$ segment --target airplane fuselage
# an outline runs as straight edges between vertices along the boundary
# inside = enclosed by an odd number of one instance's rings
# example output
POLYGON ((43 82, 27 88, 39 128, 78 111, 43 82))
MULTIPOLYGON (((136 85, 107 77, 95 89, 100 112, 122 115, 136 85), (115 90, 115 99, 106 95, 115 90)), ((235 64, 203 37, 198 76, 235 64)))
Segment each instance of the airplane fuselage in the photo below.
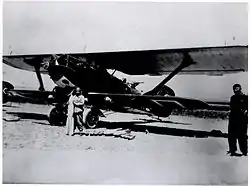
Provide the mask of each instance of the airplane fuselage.
MULTIPOLYGON (((64 89, 68 87, 69 89, 75 87, 80 87, 86 96, 90 92, 100 92, 114 94, 131 94, 140 95, 140 92, 134 87, 133 87, 128 83, 123 80, 121 80, 114 76, 108 73, 108 71, 99 67, 88 65, 82 63, 69 66, 64 65, 59 63, 58 65, 52 64, 48 69, 49 74, 51 78, 54 82, 58 86, 64 89)), ((131 106, 131 99, 129 98, 117 98, 112 99, 113 106, 118 107, 126 106, 127 105, 131 106)), ((89 96, 89 102, 94 105, 98 105, 99 107, 103 107, 106 103, 103 97, 92 99, 89 96)), ((135 106, 135 102, 133 101, 132 106, 135 106)))

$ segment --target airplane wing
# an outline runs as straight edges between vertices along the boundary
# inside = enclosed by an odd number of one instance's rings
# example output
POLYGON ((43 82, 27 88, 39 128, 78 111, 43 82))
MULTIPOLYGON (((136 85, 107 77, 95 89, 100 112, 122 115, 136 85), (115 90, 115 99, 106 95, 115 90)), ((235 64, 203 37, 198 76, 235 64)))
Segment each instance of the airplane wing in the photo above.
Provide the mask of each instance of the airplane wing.
POLYGON ((196 99, 180 97, 170 96, 144 95, 126 94, 116 94, 104 93, 100 93, 90 92, 89 94, 88 92, 88 97, 90 100, 93 99, 98 100, 98 98, 102 98, 109 97, 115 100, 124 99, 122 100, 127 99, 129 100, 134 99, 134 101, 139 102, 141 105, 150 103, 150 102, 161 107, 167 106, 171 106, 170 105, 174 108, 178 108, 197 109, 205 109, 209 107, 209 106, 206 102, 196 99))
MULTIPOLYGON (((3 56, 3 63, 4 63, 15 68, 21 69, 24 70, 31 71, 35 72, 35 70, 34 66, 42 62, 49 61, 53 58, 52 57, 51 55, 11 55, 7 56, 3 56)), ((40 70, 41 72, 42 73, 47 74, 47 70, 45 69, 41 66, 40 70)))
MULTIPOLYGON (((188 53, 196 64, 190 66, 181 71, 180 74, 197 74, 218 75, 222 75, 226 73, 245 72, 248 68, 248 46, 226 46, 222 47, 191 48, 175 49, 144 50, 138 51, 129 51, 111 52, 95 53, 67 54, 78 60, 87 63, 94 63, 106 69, 115 69, 130 75, 142 75, 146 74, 153 75, 159 75, 168 74, 174 70, 179 65, 183 58, 185 53, 188 53)), ((24 70, 35 71, 34 66, 38 63, 43 63, 52 59, 52 54, 44 54, 40 55, 15 55, 3 56, 3 62, 11 66, 24 70)), ((41 73, 47 73, 46 69, 41 66, 41 73)), ((57 54, 58 56, 62 56, 62 54, 57 54)))
MULTIPOLYGON (((20 90, 14 89, 16 90, 9 90, 6 92, 8 97, 5 97, 8 99, 6 101, 18 102, 22 102, 37 103, 48 103, 48 98, 51 93, 52 95, 52 92, 50 91, 45 91, 27 90, 20 90)), ((5 101, 4 99, 3 102, 5 102, 5 101)))

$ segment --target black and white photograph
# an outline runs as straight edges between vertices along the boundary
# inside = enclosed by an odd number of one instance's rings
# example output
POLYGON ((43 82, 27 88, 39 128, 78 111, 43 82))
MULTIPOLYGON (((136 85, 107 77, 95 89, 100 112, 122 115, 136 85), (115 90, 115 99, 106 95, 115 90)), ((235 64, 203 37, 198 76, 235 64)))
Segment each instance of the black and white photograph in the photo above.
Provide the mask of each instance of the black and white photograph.
POLYGON ((248 185, 248 4, 243 2, 199 2, 109 1, 13 1, 5 0, 2 4, 2 138, 2 182, 6 184, 140 184, 190 185, 248 185))

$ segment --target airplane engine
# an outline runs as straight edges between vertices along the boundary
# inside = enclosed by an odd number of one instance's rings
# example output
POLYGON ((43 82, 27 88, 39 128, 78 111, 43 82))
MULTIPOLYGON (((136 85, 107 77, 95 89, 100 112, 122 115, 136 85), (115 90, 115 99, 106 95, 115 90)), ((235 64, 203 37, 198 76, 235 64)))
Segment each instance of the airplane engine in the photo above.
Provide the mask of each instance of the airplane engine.
POLYGON ((13 90, 14 88, 14 87, 11 83, 4 81, 3 82, 2 86, 3 88, 3 96, 2 94, 3 98, 2 96, 3 102, 4 103, 8 102, 10 98, 8 98, 12 95, 7 91, 9 90, 13 90))

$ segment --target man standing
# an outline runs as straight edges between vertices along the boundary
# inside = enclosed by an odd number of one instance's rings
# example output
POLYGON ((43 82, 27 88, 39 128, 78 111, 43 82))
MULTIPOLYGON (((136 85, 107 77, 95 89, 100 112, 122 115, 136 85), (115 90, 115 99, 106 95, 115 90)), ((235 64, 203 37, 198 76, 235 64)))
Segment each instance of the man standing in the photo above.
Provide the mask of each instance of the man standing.
POLYGON ((68 115, 66 125, 66 134, 69 135, 73 135, 74 133, 75 128, 77 127, 79 131, 82 131, 83 129, 83 116, 84 104, 86 99, 85 98, 82 94, 81 89, 78 87, 77 87, 70 97, 69 101, 68 102, 68 115))
POLYGON ((242 93, 241 85, 237 84, 236 83, 233 87, 234 94, 231 98, 230 103, 230 112, 229 116, 228 135, 229 150, 228 152, 231 156, 235 156, 237 155, 236 150, 237 152, 237 139, 239 144, 240 150, 244 156, 247 156, 248 150, 247 144, 247 140, 248 136, 247 137, 248 117, 247 111, 248 107, 248 96, 242 93))

